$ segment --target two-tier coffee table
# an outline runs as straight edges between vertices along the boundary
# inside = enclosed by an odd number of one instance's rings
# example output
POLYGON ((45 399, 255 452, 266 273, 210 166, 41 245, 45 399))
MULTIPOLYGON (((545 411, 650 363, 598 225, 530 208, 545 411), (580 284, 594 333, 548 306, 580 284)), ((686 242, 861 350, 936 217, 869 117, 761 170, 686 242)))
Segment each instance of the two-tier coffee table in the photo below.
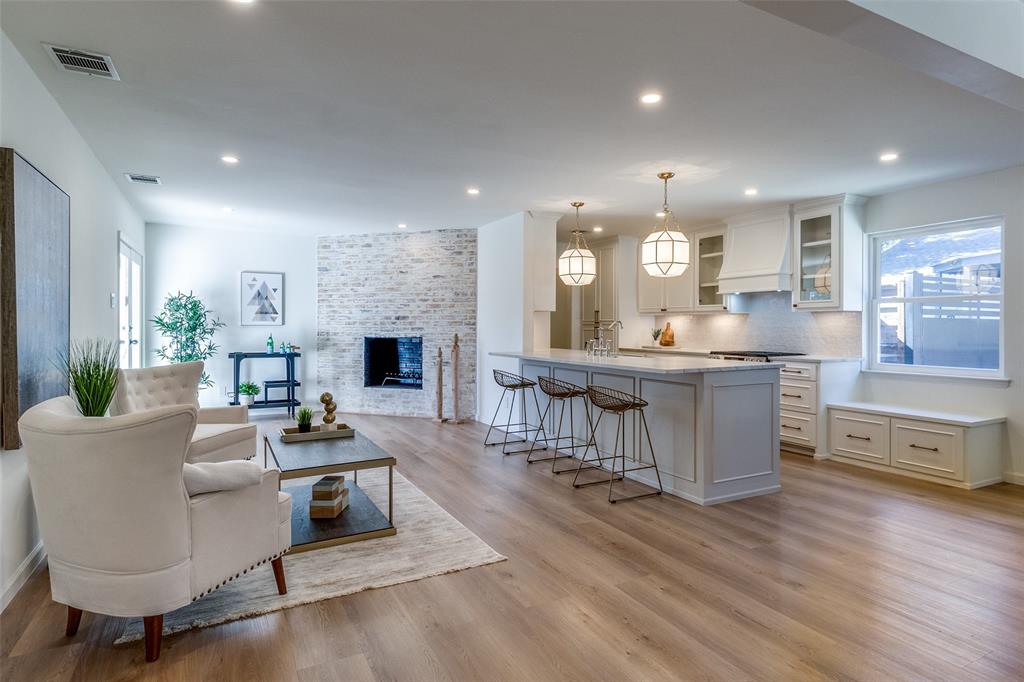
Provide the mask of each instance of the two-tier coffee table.
POLYGON ((340 438, 290 443, 264 436, 264 463, 267 467, 270 457, 282 473, 279 477, 283 480, 352 472, 351 480, 346 476, 345 486, 349 489, 349 507, 334 519, 310 519, 309 506, 312 493, 312 485, 298 485, 281 488, 292 496, 292 553, 301 552, 381 537, 395 535, 397 531, 392 522, 393 510, 393 470, 397 460, 368 438, 357 432, 353 438, 340 438), (358 486, 358 470, 385 467, 388 471, 388 507, 386 516, 358 486))

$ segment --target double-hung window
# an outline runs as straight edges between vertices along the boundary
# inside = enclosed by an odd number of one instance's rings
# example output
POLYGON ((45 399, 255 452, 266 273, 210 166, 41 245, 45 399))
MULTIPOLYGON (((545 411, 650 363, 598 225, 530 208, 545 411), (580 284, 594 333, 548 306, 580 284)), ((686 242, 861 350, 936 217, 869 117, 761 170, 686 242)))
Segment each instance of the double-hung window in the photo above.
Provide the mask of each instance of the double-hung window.
POLYGON ((1003 377, 1003 218, 995 217, 873 234, 870 238, 872 279, 871 284, 869 369, 922 374, 1003 377))

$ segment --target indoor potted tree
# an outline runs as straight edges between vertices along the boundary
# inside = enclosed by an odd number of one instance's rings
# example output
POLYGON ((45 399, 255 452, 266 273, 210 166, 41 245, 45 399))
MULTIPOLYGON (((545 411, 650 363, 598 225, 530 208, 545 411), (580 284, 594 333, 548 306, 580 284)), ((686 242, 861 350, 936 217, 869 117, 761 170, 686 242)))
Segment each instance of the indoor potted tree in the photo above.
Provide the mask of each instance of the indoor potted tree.
POLYGON ((313 411, 309 408, 304 406, 299 408, 296 417, 298 429, 300 433, 310 433, 313 415, 313 411))
POLYGON ((109 405, 112 400, 118 379, 118 368, 119 346, 116 341, 105 339, 89 339, 82 341, 72 341, 67 352, 59 352, 59 364, 67 380, 70 394, 82 415, 88 417, 101 417, 106 415, 109 405))
POLYGON ((261 389, 256 383, 250 382, 244 382, 239 385, 238 392, 239 401, 241 405, 251 406, 254 402, 255 397, 260 393, 261 389))
MULTIPOLYGON (((225 326, 202 301, 191 292, 187 294, 180 292, 166 297, 163 308, 151 321, 160 333, 169 340, 167 345, 155 351, 157 356, 172 363, 186 362, 210 359, 219 348, 212 340, 216 329, 225 326)), ((200 380, 200 388, 210 387, 214 383, 204 370, 200 380)))

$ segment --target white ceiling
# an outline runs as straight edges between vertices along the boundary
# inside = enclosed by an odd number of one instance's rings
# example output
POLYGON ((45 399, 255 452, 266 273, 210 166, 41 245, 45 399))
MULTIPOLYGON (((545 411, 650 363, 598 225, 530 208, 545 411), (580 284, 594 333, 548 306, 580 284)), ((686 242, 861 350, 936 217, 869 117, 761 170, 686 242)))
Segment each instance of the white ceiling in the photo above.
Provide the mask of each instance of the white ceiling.
POLYGON ((483 2, 476 3, 320 2, 60 2, 4 0, 2 26, 147 221, 312 233, 393 230, 398 222, 415 229, 474 227, 523 209, 568 211, 569 200, 584 200, 586 220, 624 227, 647 222, 661 202, 656 172, 669 167, 680 175, 669 198, 679 217, 693 223, 766 204, 844 192, 875 194, 900 187, 1024 163, 1024 114, 743 4, 728 2, 677 3, 483 2), (116 83, 57 71, 39 43, 46 42, 111 54, 122 80, 116 83), (129 186, 120 175, 126 171, 161 175, 160 187, 129 186), (636 99, 645 88, 664 92, 663 104, 647 110, 636 99), (901 151, 900 163, 881 166, 876 157, 885 148, 901 151), (225 152, 238 155, 242 163, 228 168, 218 160, 225 152), (756 201, 742 196, 748 185, 760 188, 756 201), (471 184, 482 188, 477 198, 464 193, 471 184))

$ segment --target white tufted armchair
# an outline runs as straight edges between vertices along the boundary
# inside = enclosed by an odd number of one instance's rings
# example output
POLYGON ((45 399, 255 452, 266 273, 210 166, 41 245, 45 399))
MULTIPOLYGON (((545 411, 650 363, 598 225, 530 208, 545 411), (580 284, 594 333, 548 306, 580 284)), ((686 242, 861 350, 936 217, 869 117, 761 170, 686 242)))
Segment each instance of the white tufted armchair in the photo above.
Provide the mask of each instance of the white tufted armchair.
POLYGON ((114 417, 82 417, 70 397, 59 397, 35 405, 20 418, 19 429, 25 445, 33 496, 48 559, 53 600, 68 605, 68 637, 76 633, 83 611, 126 617, 144 616, 147 661, 159 657, 163 614, 192 602, 260 564, 272 562, 279 593, 287 592, 281 557, 291 544, 291 497, 279 491, 278 470, 264 470, 254 462, 189 465, 184 464, 196 420, 196 407, 178 404, 114 417), (205 494, 188 495, 188 472, 203 472, 205 494), (209 485, 209 472, 244 472, 220 487, 209 485))
POLYGON ((118 371, 118 382, 109 412, 112 417, 155 408, 176 405, 192 405, 198 409, 198 420, 186 460, 191 463, 214 462, 253 458, 257 450, 257 426, 248 422, 248 408, 244 406, 232 406, 199 408, 198 401, 199 382, 204 366, 204 362, 199 361, 138 369, 122 369, 118 371))

